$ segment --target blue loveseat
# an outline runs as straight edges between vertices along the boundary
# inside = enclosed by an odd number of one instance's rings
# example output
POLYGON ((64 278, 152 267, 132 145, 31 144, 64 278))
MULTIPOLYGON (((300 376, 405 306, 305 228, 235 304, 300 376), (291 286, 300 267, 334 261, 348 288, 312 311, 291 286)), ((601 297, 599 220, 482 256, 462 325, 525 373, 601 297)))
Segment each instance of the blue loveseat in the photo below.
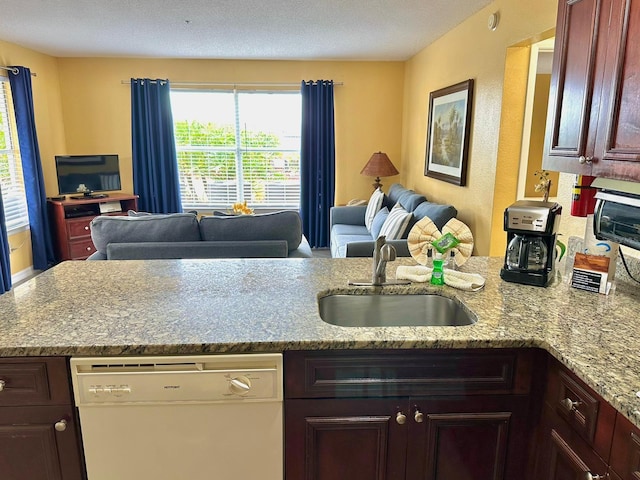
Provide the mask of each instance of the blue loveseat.
POLYGON ((271 213, 241 216, 207 216, 200 219, 193 213, 183 213, 160 215, 100 216, 94 218, 91 223, 91 234, 96 250, 87 260, 175 259, 192 258, 257 258, 312 257, 311 248, 302 233, 300 215, 292 210, 271 213))
MULTIPOLYGON (((365 213, 368 206, 342 206, 332 207, 330 214, 330 244, 332 257, 369 257, 373 256, 374 240, 372 233, 365 225, 365 213)), ((406 188, 399 184, 392 184, 383 201, 382 208, 387 207, 390 211, 397 202, 408 212, 412 212, 412 217, 401 238, 397 240, 388 240, 387 242, 395 247, 398 256, 410 256, 407 241, 408 234, 415 223, 425 217, 429 217, 440 230, 452 218, 457 217, 457 210, 451 205, 438 204, 427 201, 426 197, 406 188)))

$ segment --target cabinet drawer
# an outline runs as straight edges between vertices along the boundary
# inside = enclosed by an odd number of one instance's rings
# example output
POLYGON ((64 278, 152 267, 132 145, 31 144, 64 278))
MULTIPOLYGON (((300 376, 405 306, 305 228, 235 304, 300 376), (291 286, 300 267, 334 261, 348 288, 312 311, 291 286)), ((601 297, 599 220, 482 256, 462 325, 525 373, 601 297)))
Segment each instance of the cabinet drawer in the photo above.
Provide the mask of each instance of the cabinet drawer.
POLYGON ((90 237, 87 239, 78 241, 70 242, 69 245, 69 253, 71 259, 84 259, 96 251, 96 249, 90 237))
POLYGON ((546 397, 546 402, 563 421, 593 448, 597 451, 606 462, 609 456, 616 413, 615 409, 565 367, 560 364, 553 358, 550 363, 548 385, 546 397))
POLYGON ((285 397, 290 398, 354 397, 370 396, 385 397, 404 395, 468 395, 492 393, 529 393, 534 352, 527 350, 466 350, 395 351, 347 351, 285 352, 284 358, 285 372, 285 397))
POLYGON ((610 463, 612 469, 624 480, 640 480, 640 430, 636 427, 627 419, 618 412, 615 427, 615 431, 612 448, 610 463))
POLYGON ((0 407, 9 406, 44 405, 66 404, 71 403, 70 388, 69 390, 66 362, 65 358, 32 358, 0 359, 0 384, 2 388, 0 392, 0 407))
POLYGON ((69 239, 81 238, 86 237, 90 237, 91 232, 90 229, 90 222, 95 217, 82 217, 82 218, 70 220, 66 221, 67 225, 68 235, 69 239))

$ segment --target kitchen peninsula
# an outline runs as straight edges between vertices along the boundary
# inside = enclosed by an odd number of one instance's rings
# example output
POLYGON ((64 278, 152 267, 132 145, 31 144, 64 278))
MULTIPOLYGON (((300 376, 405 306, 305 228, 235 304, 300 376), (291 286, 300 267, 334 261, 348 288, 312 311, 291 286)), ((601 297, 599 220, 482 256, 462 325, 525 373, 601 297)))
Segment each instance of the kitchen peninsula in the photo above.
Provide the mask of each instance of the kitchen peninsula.
MULTIPOLYGON (((347 328, 325 324, 318 315, 317 296, 324 292, 337 293, 355 289, 346 282, 370 276, 370 259, 280 259, 78 262, 64 262, 0 297, 0 357, 24 356, 127 355, 269 352, 292 350, 361 349, 502 348, 538 347, 546 350, 574 372, 638 426, 640 420, 640 340, 638 325, 640 290, 619 270, 615 292, 607 296, 571 289, 559 275, 552 286, 544 288, 507 283, 498 278, 502 258, 472 257, 462 270, 478 273, 487 279, 485 289, 475 293, 416 283, 409 286, 383 287, 384 292, 434 292, 457 298, 479 318, 476 324, 462 327, 419 327, 347 328)), ((393 279, 396 266, 415 264, 408 258, 389 263, 388 276, 393 279)))

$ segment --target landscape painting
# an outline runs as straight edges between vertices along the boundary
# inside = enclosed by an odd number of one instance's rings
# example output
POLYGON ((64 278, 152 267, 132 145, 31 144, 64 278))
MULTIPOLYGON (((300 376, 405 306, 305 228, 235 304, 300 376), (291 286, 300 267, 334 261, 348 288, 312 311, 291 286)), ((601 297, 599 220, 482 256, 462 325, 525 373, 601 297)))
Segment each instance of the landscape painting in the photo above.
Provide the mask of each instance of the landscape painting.
POLYGON ((425 166, 425 175, 459 185, 466 185, 466 167, 468 154, 472 105, 473 80, 471 79, 460 83, 431 93, 429 104, 429 122, 425 166))

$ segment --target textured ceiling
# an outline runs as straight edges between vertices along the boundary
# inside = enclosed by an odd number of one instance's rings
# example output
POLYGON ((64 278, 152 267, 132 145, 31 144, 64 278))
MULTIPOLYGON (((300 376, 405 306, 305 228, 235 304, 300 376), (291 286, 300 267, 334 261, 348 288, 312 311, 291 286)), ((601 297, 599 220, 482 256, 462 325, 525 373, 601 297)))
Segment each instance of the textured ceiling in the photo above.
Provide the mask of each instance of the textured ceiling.
POLYGON ((100 56, 243 59, 365 60, 406 60, 436 39, 488 4, 489 0, 174 0, 0 0, 0 39, 58 57, 100 56))

